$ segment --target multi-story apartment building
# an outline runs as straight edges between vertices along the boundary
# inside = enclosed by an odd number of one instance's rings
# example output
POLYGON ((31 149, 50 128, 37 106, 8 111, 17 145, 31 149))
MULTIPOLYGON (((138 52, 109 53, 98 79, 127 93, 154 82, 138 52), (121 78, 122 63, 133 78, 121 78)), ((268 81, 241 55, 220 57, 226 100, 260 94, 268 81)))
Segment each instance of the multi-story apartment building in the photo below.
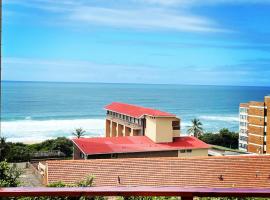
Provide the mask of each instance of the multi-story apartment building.
POLYGON ((117 102, 108 105, 104 108, 107 110, 106 125, 106 137, 131 136, 141 136, 145 135, 155 142, 172 142, 174 137, 180 136, 180 119, 176 117, 176 115, 169 113, 149 108, 117 102))
POLYGON ((263 102, 258 102, 252 101, 248 103, 240 103, 239 116, 240 120, 239 125, 239 149, 250 152, 260 154, 270 154, 270 96, 266 96, 263 102))
POLYGON ((187 136, 180 136, 180 119, 176 117, 176 115, 158 110, 124 103, 115 102, 106 106, 105 108, 107 115, 105 125, 105 137, 93 138, 80 138, 72 139, 74 146, 74 159, 122 158, 155 157, 180 157, 203 156, 207 156, 209 146, 195 137, 187 136))

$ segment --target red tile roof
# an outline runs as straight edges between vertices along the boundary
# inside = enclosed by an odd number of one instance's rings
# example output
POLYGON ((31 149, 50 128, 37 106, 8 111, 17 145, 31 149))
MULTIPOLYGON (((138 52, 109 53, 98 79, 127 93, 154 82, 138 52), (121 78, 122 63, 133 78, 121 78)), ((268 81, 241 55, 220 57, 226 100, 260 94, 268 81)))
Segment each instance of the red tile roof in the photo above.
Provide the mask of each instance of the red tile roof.
POLYGON ((147 115, 155 117, 175 117, 176 115, 169 113, 153 109, 149 108, 142 107, 140 106, 132 105, 124 103, 116 102, 114 102, 110 104, 104 107, 106 108, 104 109, 109 110, 115 112, 133 117, 138 118, 142 117, 143 115, 147 115))
POLYGON ((209 145, 194 137, 190 136, 185 136, 174 138, 174 141, 169 143, 156 143, 152 141, 152 140, 145 136, 127 136, 123 137, 107 137, 91 138, 87 138, 71 139, 81 151, 88 155, 99 154, 117 153, 138 152, 162 151, 166 151, 182 149, 208 148, 209 148, 209 145))
POLYGON ((217 157, 213 156, 211 157, 175 158, 154 158, 120 159, 75 160, 47 161, 47 178, 48 183, 53 183, 61 180, 66 183, 75 183, 90 175, 94 175, 94 186, 166 186, 189 187, 213 187, 220 188, 225 187, 254 188, 270 188, 270 156, 223 156, 217 157), (118 182, 118 176, 120 180, 120 185, 118 182))

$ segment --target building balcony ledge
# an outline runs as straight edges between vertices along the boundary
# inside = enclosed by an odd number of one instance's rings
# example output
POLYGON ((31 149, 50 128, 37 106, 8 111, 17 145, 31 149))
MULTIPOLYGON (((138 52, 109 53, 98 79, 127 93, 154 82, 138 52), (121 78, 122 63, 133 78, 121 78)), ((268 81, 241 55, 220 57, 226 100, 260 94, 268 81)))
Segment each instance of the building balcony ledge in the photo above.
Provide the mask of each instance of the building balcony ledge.
POLYGON ((131 128, 135 130, 139 130, 143 129, 143 126, 142 126, 138 124, 127 121, 120 118, 114 117, 109 115, 108 114, 106 118, 112 121, 125 126, 131 128))
POLYGON ((208 188, 198 187, 200 188, 188 187, 163 187, 139 186, 137 187, 65 187, 61 188, 45 187, 22 187, 4 188, 0 188, 0 197, 40 197, 44 196, 55 197, 66 197, 95 196, 137 196, 135 197, 144 196, 165 196, 169 197, 178 196, 183 198, 181 199, 190 200, 196 197, 270 197, 270 188, 208 188))

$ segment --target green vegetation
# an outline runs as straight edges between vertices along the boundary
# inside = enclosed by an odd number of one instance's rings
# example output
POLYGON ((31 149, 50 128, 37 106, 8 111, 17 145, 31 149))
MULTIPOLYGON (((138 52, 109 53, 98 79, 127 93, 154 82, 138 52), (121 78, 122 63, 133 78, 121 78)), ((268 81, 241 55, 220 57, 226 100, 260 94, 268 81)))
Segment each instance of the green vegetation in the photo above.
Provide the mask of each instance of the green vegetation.
POLYGON ((81 128, 79 128, 75 129, 75 130, 72 134, 78 138, 80 138, 84 136, 86 131, 81 128))
POLYGON ((1 161, 3 162, 0 162, 0 187, 15 187, 19 186, 20 182, 19 183, 19 178, 22 173, 22 171, 17 168, 16 165, 12 165, 12 166, 5 161, 1 161))
POLYGON ((222 129, 218 132, 220 133, 206 133, 200 136, 199 139, 209 144, 216 145, 232 149, 238 149, 238 140, 239 134, 235 132, 232 132, 225 128, 222 129))
POLYGON ((64 137, 57 137, 59 138, 44 141, 40 143, 28 145, 29 144, 18 143, 6 142, 5 138, 1 138, 0 143, 1 141, 1 146, 0 150, 1 152, 0 157, 0 161, 6 160, 9 162, 22 162, 29 161, 32 157, 33 159, 33 154, 39 152, 44 152, 56 150, 60 151, 65 154, 66 157, 71 157, 73 152, 73 146, 72 142, 68 139, 64 137))
POLYGON ((203 133, 202 123, 201 123, 199 119, 195 118, 192 121, 191 119, 192 124, 193 125, 189 127, 188 132, 189 135, 192 135, 197 138, 201 136, 203 133))

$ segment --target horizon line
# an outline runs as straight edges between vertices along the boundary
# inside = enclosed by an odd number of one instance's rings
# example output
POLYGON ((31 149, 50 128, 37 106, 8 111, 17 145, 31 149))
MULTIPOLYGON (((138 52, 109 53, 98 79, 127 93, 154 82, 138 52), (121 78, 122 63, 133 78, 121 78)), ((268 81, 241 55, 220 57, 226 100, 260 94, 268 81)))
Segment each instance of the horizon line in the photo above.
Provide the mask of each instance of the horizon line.
POLYGON ((125 82, 98 82, 76 81, 41 81, 23 80, 1 80, 1 82, 16 82, 41 83, 59 83, 57 84, 65 83, 84 84, 120 84, 139 85, 172 85, 191 86, 218 86, 223 87, 221 86, 234 87, 266 87, 266 88, 270 87, 270 86, 258 85, 224 85, 206 84, 196 84, 178 83, 137 83, 129 82, 131 83, 125 82))

